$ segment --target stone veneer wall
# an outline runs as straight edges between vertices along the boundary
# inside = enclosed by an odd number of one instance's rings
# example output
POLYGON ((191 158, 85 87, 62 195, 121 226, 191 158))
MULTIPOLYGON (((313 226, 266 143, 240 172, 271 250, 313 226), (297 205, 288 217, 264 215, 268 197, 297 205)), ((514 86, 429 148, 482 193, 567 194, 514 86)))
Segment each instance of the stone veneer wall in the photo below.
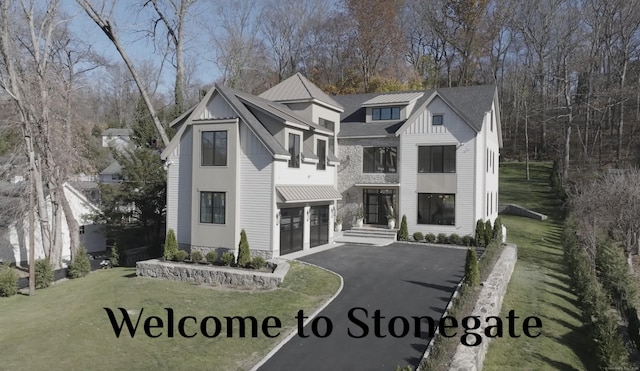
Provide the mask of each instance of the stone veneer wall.
MULTIPOLYGON (((358 183, 372 183, 376 184, 385 183, 399 183, 399 173, 363 173, 363 147, 398 147, 398 155, 400 143, 398 137, 390 137, 388 138, 352 139, 339 139, 339 156, 341 163, 338 169, 338 190, 342 195, 342 200, 338 201, 338 214, 342 218, 343 224, 343 228, 350 229, 355 221, 355 214, 359 206, 363 204, 363 199, 362 188, 354 186, 358 183)), ((398 163, 402 160, 398 157, 398 163)), ((398 195, 396 193, 396 204, 398 195)))
POLYGON ((251 271, 218 266, 214 266, 199 264, 192 264, 164 261, 157 259, 141 261, 136 263, 136 276, 157 278, 205 285, 247 289, 275 289, 282 283, 289 269, 289 265, 285 260, 275 259, 271 261, 276 267, 272 273, 251 271))
MULTIPOLYGON (((486 281, 485 281, 471 316, 476 316, 480 317, 481 327, 475 331, 482 334, 487 325, 486 320, 487 316, 499 316, 503 300, 507 290, 508 285, 517 260, 517 249, 515 245, 511 244, 507 244, 486 281)), ((451 371, 457 371, 482 370, 485 357, 491 339, 483 336, 481 345, 475 346, 466 346, 459 344, 449 369, 451 371)))

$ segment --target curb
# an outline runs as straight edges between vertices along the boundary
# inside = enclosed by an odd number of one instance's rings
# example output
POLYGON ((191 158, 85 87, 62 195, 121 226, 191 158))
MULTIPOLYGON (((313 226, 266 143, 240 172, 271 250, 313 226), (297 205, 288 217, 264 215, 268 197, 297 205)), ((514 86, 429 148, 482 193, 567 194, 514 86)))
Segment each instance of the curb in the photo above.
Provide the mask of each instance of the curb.
MULTIPOLYGON (((323 310, 332 302, 334 301, 343 289, 344 285, 344 281, 343 277, 339 274, 323 267, 321 267, 311 263, 300 261, 295 262, 318 268, 323 270, 334 274, 340 278, 340 285, 338 289, 335 294, 331 297, 323 304, 313 313, 309 316, 303 324, 303 327, 309 323, 323 310)), ((297 328, 295 328, 290 331, 290 333, 280 342, 256 364, 249 371, 256 371, 274 355, 289 341, 298 334, 297 332, 297 328)))

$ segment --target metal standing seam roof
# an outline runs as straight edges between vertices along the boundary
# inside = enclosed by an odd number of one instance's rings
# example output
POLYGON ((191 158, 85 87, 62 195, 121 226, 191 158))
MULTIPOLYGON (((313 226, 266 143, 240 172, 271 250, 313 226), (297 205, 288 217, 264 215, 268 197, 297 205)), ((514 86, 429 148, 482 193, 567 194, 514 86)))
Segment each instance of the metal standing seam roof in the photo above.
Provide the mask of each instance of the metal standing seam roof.
POLYGON ((294 186, 275 186, 278 194, 278 201, 286 203, 320 201, 329 201, 338 200, 342 198, 341 194, 333 186, 323 185, 314 186, 300 185, 294 186))
POLYGON ((425 92, 409 92, 407 93, 383 94, 377 95, 377 96, 362 103, 363 106, 368 106, 384 104, 395 104, 393 103, 402 104, 407 104, 417 99, 422 96, 425 92))
POLYGON ((266 91, 260 94, 259 97, 272 101, 280 101, 284 102, 293 101, 308 101, 314 99, 339 109, 339 110, 343 110, 343 108, 339 103, 324 92, 300 73, 296 73, 296 74, 283 81, 266 91))

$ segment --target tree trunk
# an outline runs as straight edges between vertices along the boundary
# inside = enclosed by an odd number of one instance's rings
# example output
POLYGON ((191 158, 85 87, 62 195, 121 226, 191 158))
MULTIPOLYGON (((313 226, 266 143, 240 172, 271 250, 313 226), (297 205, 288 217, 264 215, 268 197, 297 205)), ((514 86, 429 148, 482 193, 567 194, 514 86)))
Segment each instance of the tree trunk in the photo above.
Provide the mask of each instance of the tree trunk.
POLYGON ((68 228, 70 239, 70 250, 71 260, 73 260, 80 246, 79 231, 79 224, 76 220, 69 202, 64 191, 64 185, 58 186, 58 195, 62 208, 68 228))

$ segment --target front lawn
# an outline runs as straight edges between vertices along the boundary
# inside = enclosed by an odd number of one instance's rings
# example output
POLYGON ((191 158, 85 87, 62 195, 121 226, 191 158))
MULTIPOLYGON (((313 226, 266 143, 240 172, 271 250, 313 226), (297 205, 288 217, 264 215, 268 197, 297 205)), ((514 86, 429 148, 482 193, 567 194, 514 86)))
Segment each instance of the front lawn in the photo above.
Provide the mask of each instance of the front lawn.
MULTIPOLYGON (((85 278, 57 284, 50 288, 37 291, 35 298, 19 295, 8 298, 0 298, 1 369, 32 370, 65 369, 69 370, 120 369, 190 369, 245 370, 250 368, 288 334, 295 324, 295 314, 301 309, 310 314, 335 293, 341 281, 336 275, 314 267, 292 262, 290 270, 280 289, 272 291, 236 291, 195 286, 190 284, 135 277, 135 269, 119 268, 94 272, 85 278), (237 325, 232 338, 226 337, 226 326, 217 338, 196 337, 184 339, 178 335, 177 322, 182 316, 193 316, 200 320, 207 316, 215 316, 223 320, 223 316, 254 316, 260 323, 265 317, 272 316, 279 318, 283 326, 277 338, 267 338, 259 328, 257 338, 239 338, 237 325), (116 311, 118 320, 122 319, 118 306, 131 311, 134 324, 142 307, 144 312, 134 339, 126 330, 117 339, 110 323, 105 307, 116 311), (142 328, 147 315, 155 315, 164 319, 167 315, 165 308, 173 308, 176 326, 173 338, 166 337, 167 330, 153 329, 153 335, 163 331, 165 336, 153 338, 146 337, 142 328)), ((201 330, 188 320, 185 333, 189 334, 201 330)), ((209 321, 209 328, 214 329, 213 322, 209 321)))
POLYGON ((512 339, 508 337, 496 339, 491 343, 484 365, 485 370, 521 369, 532 370, 588 370, 595 362, 590 350, 592 345, 589 334, 581 322, 576 300, 569 287, 569 279, 562 261, 563 252, 560 240, 562 221, 558 219, 560 202, 552 193, 548 183, 551 163, 531 163, 531 181, 525 181, 524 163, 500 163, 500 204, 514 203, 548 215, 550 219, 543 221, 513 216, 502 216, 502 221, 506 225, 508 241, 518 245, 518 261, 514 270, 502 308, 503 318, 512 308, 519 317, 536 316, 542 320, 541 336, 534 338, 521 337, 512 339))

